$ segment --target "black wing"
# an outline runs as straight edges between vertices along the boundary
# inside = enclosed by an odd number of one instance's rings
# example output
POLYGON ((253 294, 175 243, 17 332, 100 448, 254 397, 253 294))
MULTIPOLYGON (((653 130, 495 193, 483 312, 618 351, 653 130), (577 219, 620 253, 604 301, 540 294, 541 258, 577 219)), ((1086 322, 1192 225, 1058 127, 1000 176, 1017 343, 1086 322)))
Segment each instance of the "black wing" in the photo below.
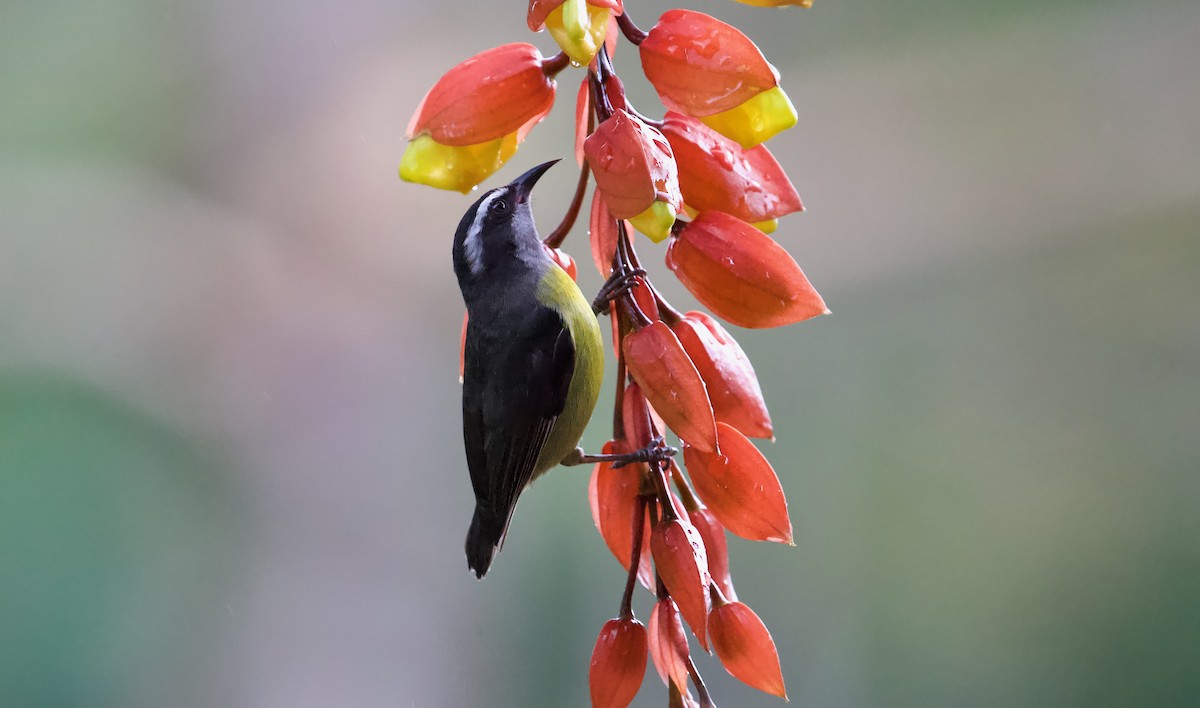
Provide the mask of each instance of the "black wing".
POLYGON ((469 321, 466 342, 463 393, 464 438, 467 460, 477 504, 466 546, 469 563, 480 578, 487 571, 494 549, 501 541, 520 493, 530 481, 554 423, 564 407, 574 367, 574 344, 558 313, 539 305, 526 319, 513 327, 499 328, 469 321))

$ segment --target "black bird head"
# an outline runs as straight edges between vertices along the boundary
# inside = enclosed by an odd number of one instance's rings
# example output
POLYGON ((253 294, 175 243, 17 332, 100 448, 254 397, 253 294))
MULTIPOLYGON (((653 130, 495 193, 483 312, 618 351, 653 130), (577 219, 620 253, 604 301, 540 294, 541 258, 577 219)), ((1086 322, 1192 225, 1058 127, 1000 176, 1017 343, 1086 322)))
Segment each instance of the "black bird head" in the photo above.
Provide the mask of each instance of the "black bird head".
POLYGON ((454 268, 464 292, 483 275, 505 265, 514 265, 534 259, 538 262, 547 258, 543 251, 533 218, 530 200, 532 189, 540 177, 559 160, 553 160, 532 168, 505 186, 485 192, 465 213, 456 231, 453 247, 454 268))

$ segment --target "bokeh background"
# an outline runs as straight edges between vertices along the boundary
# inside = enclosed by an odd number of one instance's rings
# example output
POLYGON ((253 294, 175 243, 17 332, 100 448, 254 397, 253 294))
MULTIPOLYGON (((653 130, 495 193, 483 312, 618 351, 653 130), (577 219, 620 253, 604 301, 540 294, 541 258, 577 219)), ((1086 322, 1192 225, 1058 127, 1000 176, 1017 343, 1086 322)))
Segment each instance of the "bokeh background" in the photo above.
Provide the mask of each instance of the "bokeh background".
MULTIPOLYGON (((469 199, 397 181, 404 126, 422 94, 450 65, 491 45, 528 38, 522 2, 232 2, 8 0, 0 10, 0 705, 8 708, 586 706, 586 668, 596 631, 617 609, 624 576, 592 528, 585 501, 586 470, 552 473, 525 494, 503 554, 483 584, 467 574, 461 546, 472 503, 460 440, 457 353, 461 303, 449 262, 450 235, 469 199)), ((777 232, 830 303, 835 315, 777 331, 735 331, 762 378, 780 440, 765 447, 789 494, 797 548, 730 541, 739 592, 775 632, 793 705, 825 708, 915 706, 1200 706, 1200 35, 1200 6, 1193 0, 1005 2, 819 0, 814 10, 761 10, 719 0, 682 3, 731 21, 759 40, 800 111, 800 126, 771 142, 809 207, 777 232)), ((560 105, 491 185, 569 150, 572 111, 560 105)), ((732 681, 713 659, 699 661, 721 706, 780 705, 732 681)), ((536 210, 544 226, 556 221, 576 176, 567 165, 539 186, 536 210)), ((658 109, 626 47, 616 57, 639 106, 658 109)), ((587 291, 598 286, 580 230, 569 239, 587 291)), ((644 27, 674 2, 626 0, 644 27)), ((650 675, 635 705, 665 706, 665 689, 650 675)), ((646 247, 658 283, 669 282, 658 248, 646 247)), ((584 439, 593 449, 603 441, 603 413, 584 439)))

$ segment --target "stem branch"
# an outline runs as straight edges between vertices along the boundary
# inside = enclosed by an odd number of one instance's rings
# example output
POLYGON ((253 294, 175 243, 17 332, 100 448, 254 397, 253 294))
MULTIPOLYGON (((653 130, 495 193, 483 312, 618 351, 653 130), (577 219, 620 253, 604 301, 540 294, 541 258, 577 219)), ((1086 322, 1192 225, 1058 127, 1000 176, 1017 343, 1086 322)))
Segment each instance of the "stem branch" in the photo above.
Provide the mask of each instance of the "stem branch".
POLYGON ((617 16, 617 24, 628 41, 635 45, 639 45, 646 39, 647 33, 639 28, 632 20, 629 16, 627 8, 622 14, 617 16))
POLYGON ((560 51, 559 53, 544 60, 541 67, 544 74, 548 77, 553 78, 570 64, 570 59, 565 52, 560 51))
POLYGON ((559 248, 574 225, 580 212, 590 174, 588 161, 584 160, 573 198, 563 219, 560 223, 544 240, 544 244, 552 248, 559 248))
POLYGON ((619 613, 621 618, 627 618, 632 617, 632 610, 631 605, 633 592, 636 585, 639 566, 642 554, 643 536, 645 529, 646 499, 639 496, 634 512, 632 549, 630 566, 619 613))

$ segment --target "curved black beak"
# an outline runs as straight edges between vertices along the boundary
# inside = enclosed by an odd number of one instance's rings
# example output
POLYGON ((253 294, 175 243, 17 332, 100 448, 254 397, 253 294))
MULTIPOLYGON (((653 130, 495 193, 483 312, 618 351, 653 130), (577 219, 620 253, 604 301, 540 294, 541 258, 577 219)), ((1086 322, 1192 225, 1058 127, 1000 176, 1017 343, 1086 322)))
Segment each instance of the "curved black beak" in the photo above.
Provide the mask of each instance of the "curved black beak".
POLYGON ((519 202, 524 202, 528 200, 534 186, 541 176, 560 160, 556 159, 541 164, 529 170, 514 180, 511 184, 515 189, 517 200, 519 202))

